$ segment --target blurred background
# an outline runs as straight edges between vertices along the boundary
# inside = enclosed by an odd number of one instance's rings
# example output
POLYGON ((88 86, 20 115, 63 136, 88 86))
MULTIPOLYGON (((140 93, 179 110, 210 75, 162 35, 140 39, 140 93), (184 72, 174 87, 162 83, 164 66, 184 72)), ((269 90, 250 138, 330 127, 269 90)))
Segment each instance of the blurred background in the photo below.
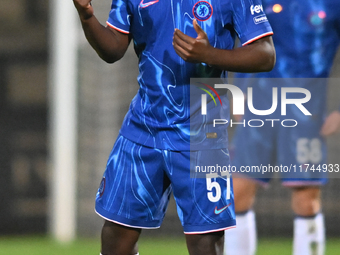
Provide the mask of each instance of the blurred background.
MULTIPOLYGON (((55 10, 50 0, 2 0, 0 11, 0 236, 37 234, 42 235, 56 235, 58 220, 54 203, 59 189, 51 189, 59 179, 55 179, 53 155, 55 138, 51 126, 55 122, 53 111, 54 91, 52 77, 55 32, 54 28, 56 24, 50 21, 55 10)), ((131 100, 138 88, 136 79, 137 73, 137 59, 131 46, 122 61, 112 65, 104 63, 88 45, 80 27, 80 23, 76 19, 76 69, 76 96, 75 100, 76 122, 75 157, 76 169, 63 169, 67 172, 75 171, 75 179, 64 177, 73 181, 74 195, 74 215, 65 213, 64 217, 74 217, 75 221, 70 227, 74 229, 74 233, 68 238, 81 237, 99 237, 102 221, 94 212, 94 198, 106 165, 106 161, 117 135, 118 131, 131 100)), ((288 237, 292 235, 292 212, 290 208, 290 191, 281 187, 275 179, 268 191, 259 191, 256 206, 259 236, 267 237, 288 237)), ((340 199, 340 179, 331 179, 323 190, 323 208, 326 220, 327 236, 340 237, 340 199)), ((145 235, 156 235, 173 236, 182 235, 182 229, 179 222, 173 200, 172 200, 164 223, 158 231, 145 231, 145 235)), ((338 108, 340 92, 339 88, 340 74, 340 54, 335 60, 329 92, 329 111, 338 108)), ((329 163, 340 163, 340 136, 336 135, 328 140, 329 156, 329 163)), ((97 17, 104 23, 110 8, 111 0, 93 1, 97 17)), ((53 20, 62 20, 66 17, 61 15, 53 20)), ((68 1, 69 5, 73 8, 72 1, 68 1)))

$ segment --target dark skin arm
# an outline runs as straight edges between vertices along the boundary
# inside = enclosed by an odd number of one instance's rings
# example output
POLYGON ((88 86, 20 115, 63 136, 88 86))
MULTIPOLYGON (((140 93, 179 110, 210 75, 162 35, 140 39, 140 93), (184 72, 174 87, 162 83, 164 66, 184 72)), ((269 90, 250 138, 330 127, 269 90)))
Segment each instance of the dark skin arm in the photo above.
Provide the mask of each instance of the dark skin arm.
POLYGON ((175 29, 173 40, 173 45, 177 54, 186 61, 196 63, 205 63, 209 65, 214 66, 220 69, 235 72, 262 72, 269 71, 275 66, 275 51, 271 36, 269 36, 259 39, 248 45, 230 50, 218 49, 211 46, 208 40, 207 34, 203 30, 198 24, 196 20, 193 20, 193 26, 197 33, 197 37, 193 38, 184 34, 184 33, 177 29, 175 29))
POLYGON ((78 12, 84 33, 89 43, 101 58, 105 61, 109 63, 113 63, 122 58, 124 55, 129 45, 130 41, 130 35, 122 33, 112 28, 102 26, 95 16, 93 8, 91 4, 90 5, 91 0, 73 0, 75 6, 78 12))

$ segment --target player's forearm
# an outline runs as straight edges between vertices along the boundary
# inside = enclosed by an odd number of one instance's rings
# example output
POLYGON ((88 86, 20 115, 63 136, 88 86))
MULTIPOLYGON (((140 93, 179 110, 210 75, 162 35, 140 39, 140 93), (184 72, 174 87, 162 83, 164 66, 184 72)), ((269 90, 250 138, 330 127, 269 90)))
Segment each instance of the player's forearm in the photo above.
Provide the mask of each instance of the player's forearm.
POLYGON ((118 32, 111 31, 110 28, 106 27, 99 23, 99 22, 95 16, 92 16, 91 18, 84 20, 81 19, 81 21, 84 33, 89 43, 92 47, 103 60, 109 63, 112 63, 122 58, 128 46, 129 42, 128 35, 123 35, 118 32))
POLYGON ((128 46, 129 42, 128 35, 122 34, 117 31, 114 31, 109 28, 102 25, 100 23, 94 15, 94 10, 91 4, 91 0, 72 0, 78 12, 81 23, 86 37, 88 41, 97 53, 103 60, 107 62, 112 63, 120 59, 124 54, 128 46))
POLYGON ((249 73, 254 72, 265 72, 269 71, 274 67, 275 63, 275 50, 271 38, 267 37, 268 38, 259 39, 262 41, 255 42, 249 45, 231 50, 224 50, 215 48, 211 48, 207 57, 206 63, 212 66, 214 66, 220 69, 235 72, 245 72, 249 73))

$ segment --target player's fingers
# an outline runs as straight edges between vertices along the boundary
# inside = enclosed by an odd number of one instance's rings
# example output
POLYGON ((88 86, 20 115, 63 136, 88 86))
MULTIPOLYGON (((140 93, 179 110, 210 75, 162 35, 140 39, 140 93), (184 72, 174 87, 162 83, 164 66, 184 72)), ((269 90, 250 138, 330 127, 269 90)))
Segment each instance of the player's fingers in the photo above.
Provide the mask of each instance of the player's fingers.
POLYGON ((77 8, 78 9, 82 8, 83 9, 87 9, 92 8, 91 0, 73 0, 74 3, 77 8))
POLYGON ((173 45, 177 47, 179 47, 186 51, 190 51, 192 48, 192 46, 186 42, 180 39, 178 36, 174 35, 173 41, 173 45))
POLYGON ((182 47, 178 44, 177 43, 173 43, 173 46, 176 52, 180 57, 186 61, 191 62, 191 57, 190 52, 186 49, 182 47))
POLYGON ((81 19, 85 20, 90 18, 94 15, 94 11, 90 0, 75 0, 73 1, 76 8, 81 19))
POLYGON ((175 29, 174 33, 174 37, 175 37, 189 44, 193 44, 195 42, 195 38, 193 38, 185 34, 181 31, 179 29, 175 29))
POLYGON ((183 59, 186 60, 187 58, 185 53, 184 55, 184 52, 180 49, 175 48, 176 53, 183 59))
POLYGON ((173 42, 173 46, 176 52, 182 59, 186 60, 188 56, 188 52, 180 46, 178 44, 174 43, 173 42))

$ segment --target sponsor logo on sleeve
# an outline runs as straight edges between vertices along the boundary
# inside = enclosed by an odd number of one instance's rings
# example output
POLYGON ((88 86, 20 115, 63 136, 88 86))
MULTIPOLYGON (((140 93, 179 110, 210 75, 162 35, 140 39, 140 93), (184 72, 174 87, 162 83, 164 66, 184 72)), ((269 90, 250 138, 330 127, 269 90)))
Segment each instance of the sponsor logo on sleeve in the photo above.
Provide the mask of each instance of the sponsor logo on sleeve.
POLYGON ((263 6, 261 5, 251 5, 250 10, 252 15, 259 14, 261 12, 263 12, 263 6))
POLYGON ((262 15, 260 15, 253 18, 255 24, 259 24, 265 22, 267 22, 268 21, 266 15, 264 14, 262 15))

